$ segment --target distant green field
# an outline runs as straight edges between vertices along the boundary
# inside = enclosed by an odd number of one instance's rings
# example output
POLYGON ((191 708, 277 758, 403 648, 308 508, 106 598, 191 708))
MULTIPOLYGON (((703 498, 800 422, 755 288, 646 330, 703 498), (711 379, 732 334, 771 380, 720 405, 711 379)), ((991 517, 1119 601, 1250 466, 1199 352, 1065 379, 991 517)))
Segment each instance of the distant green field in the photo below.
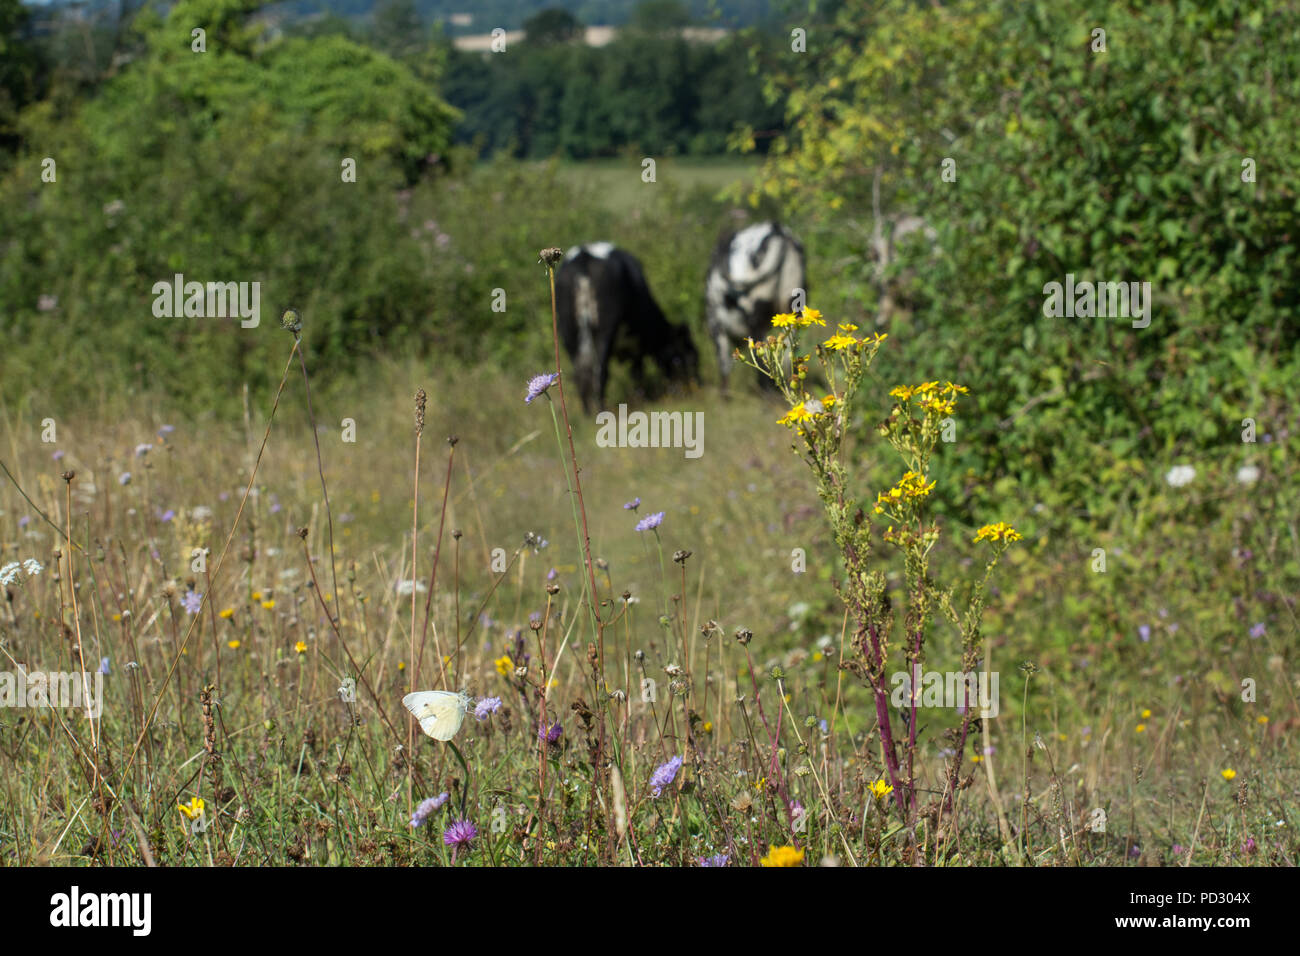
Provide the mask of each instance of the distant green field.
POLYGON ((656 159, 655 182, 644 182, 642 176, 642 160, 630 158, 562 162, 559 166, 560 177, 573 183, 597 187, 610 211, 624 213, 639 209, 647 210, 676 190, 690 191, 698 187, 707 188, 714 196, 733 184, 750 182, 759 167, 759 160, 724 157, 716 159, 656 159))

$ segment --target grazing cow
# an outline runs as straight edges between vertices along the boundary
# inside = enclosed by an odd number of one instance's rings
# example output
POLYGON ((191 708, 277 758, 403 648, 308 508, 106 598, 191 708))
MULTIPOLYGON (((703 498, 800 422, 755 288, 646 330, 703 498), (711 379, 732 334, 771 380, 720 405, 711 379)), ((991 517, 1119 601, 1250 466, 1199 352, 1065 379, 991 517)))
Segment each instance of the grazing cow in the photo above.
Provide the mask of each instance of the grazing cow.
MULTIPOLYGON (((773 315, 793 310, 792 299, 798 289, 806 293, 805 260, 802 244, 787 228, 775 222, 764 222, 724 235, 716 247, 706 281, 707 329, 717 348, 722 390, 726 391, 733 360, 733 350, 748 338, 761 339, 767 335, 773 315)), ((773 385, 765 376, 759 380, 768 387, 773 385)))
POLYGON ((686 325, 671 325, 653 298, 637 258, 605 241, 574 247, 567 252, 556 276, 557 320, 561 341, 574 363, 574 376, 587 414, 602 410, 611 356, 630 362, 636 383, 644 389, 643 361, 647 356, 656 362, 666 379, 679 382, 694 382, 697 374, 698 355, 686 325))

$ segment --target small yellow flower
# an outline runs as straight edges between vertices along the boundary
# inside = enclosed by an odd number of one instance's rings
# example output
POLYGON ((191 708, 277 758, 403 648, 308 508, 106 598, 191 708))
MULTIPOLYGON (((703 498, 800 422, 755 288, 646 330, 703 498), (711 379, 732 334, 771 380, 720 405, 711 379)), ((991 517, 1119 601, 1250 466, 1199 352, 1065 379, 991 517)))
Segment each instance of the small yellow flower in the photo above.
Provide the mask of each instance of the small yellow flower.
POLYGON ((270 610, 275 607, 275 600, 266 600, 261 602, 261 607, 265 609, 270 610))
POLYGON ((874 782, 869 789, 878 800, 884 799, 891 793, 893 789, 892 785, 887 784, 882 778, 874 782))
POLYGON ((233 639, 227 642, 227 646, 232 650, 237 650, 241 645, 241 641, 237 639, 233 639))
POLYGON ((907 386, 900 385, 890 390, 889 395, 902 401, 906 401, 910 399, 914 393, 913 389, 907 386))
POLYGON ((299 654, 305 654, 308 648, 306 642, 300 640, 296 642, 294 649, 299 654))
POLYGON ((769 854, 760 859, 760 866, 765 867, 795 867, 801 864, 804 857, 804 851, 791 846, 784 846, 780 847, 770 846, 769 854))
POLYGON ((822 343, 823 347, 833 350, 842 350, 853 347, 859 341, 851 336, 841 334, 837 334, 822 343))
POLYGON ((1221 774, 1225 781, 1232 781, 1235 777, 1237 775, 1235 770, 1229 768, 1222 771, 1221 774))
POLYGON ((503 655, 502 657, 495 660, 494 665, 497 672, 502 676, 508 676, 513 673, 515 667, 511 658, 507 655, 503 655))
POLYGON ((713 725, 711 721, 706 721, 703 725, 703 732, 708 733, 712 733, 713 725))
POLYGON ((772 325, 779 328, 788 327, 795 325, 796 321, 794 314, 778 314, 773 317, 772 321, 772 325))
POLYGON ((981 755, 974 755, 971 757, 972 763, 979 763, 983 760, 981 755))
POLYGON ((995 542, 1001 540, 1012 542, 1022 540, 1022 535, 1004 522, 999 522, 995 524, 986 525, 979 529, 974 541, 978 542, 986 540, 995 542))
POLYGON ((1138 724, 1135 729, 1137 733, 1143 733, 1146 728, 1146 724, 1138 724))
POLYGON ((1257 718, 1257 723, 1263 725, 1267 724, 1269 721, 1269 717, 1265 715, 1262 715, 1257 718))
POLYGON ((406 667, 406 663, 403 661, 399 661, 398 666, 399 672, 405 671, 406 667))
POLYGON ((1144 709, 1141 714, 1142 719, 1147 719, 1151 717, 1152 713, 1151 709, 1144 709))
POLYGON ((178 809, 186 819, 193 820, 200 816, 204 813, 205 804, 202 798, 196 796, 187 804, 179 804, 178 809))
POLYGON ((252 594, 252 599, 255 601, 261 601, 263 597, 262 591, 254 591, 252 594))
POLYGON ((857 325, 850 323, 840 323, 838 326, 839 330, 846 333, 850 333, 859 330, 857 325))
POLYGON ((122 619, 121 613, 117 613, 112 615, 112 620, 115 622, 120 622, 122 619))
POLYGON ((219 613, 219 617, 223 619, 229 619, 233 617, 234 612, 234 608, 226 608, 219 613))

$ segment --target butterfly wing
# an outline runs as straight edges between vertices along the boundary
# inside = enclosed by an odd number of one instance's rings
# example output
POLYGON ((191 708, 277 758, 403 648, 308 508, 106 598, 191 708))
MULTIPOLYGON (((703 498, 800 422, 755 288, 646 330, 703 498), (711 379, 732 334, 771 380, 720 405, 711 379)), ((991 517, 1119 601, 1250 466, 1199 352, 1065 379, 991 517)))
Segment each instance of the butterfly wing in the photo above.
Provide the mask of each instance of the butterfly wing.
POLYGON ((425 691, 408 694, 403 699, 403 704, 420 723, 422 731, 431 738, 441 741, 448 741, 460 730, 466 710, 461 694, 445 691, 425 691))

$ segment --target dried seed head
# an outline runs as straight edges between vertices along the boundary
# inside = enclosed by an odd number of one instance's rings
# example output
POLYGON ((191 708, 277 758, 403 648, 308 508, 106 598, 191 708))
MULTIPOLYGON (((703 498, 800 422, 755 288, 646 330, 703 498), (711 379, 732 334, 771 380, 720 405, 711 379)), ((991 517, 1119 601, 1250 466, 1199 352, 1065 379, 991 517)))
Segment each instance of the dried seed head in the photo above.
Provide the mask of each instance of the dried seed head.
POLYGON ((302 331, 302 321, 301 314, 296 310, 291 308, 284 311, 281 318, 281 324, 282 328, 297 335, 302 331))
POLYGON ((427 398, 427 394, 421 386, 415 393, 415 411, 416 433, 417 437, 421 435, 424 429, 427 398))
POLYGON ((742 645, 748 645, 753 637, 753 632, 747 628, 741 627, 736 630, 735 635, 737 641, 742 645))
POLYGON ((691 556, 692 552, 688 550, 678 550, 674 552, 673 559, 674 562, 684 565, 687 559, 691 556))
POLYGON ((563 259, 563 250, 557 247, 549 247, 541 250, 539 261, 550 267, 557 265, 563 259))
POLYGON ((554 595, 558 593, 560 589, 558 584, 552 583, 546 584, 546 590, 549 595, 554 595))
POLYGON ((76 474, 75 471, 64 471, 61 476, 65 482, 70 483, 74 479, 76 474))
POLYGON ((463 532, 459 529, 454 529, 452 533, 453 539, 458 540, 463 536, 463 532))
POLYGON ((459 440, 458 436, 452 435, 453 436, 448 436, 447 441, 449 445, 454 448, 459 440))
POLYGON ((296 532, 300 539, 304 540, 308 537, 309 531, 308 527, 299 527, 296 532))

